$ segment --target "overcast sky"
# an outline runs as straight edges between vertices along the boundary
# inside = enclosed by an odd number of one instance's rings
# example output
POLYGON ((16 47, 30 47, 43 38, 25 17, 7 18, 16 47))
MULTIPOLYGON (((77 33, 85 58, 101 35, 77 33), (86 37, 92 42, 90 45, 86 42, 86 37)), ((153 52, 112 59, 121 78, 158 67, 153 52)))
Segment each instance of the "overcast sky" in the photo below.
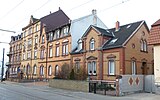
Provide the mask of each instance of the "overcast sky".
MULTIPOLYGON (((4 42, 10 42, 10 36, 12 35, 16 35, 21 33, 22 28, 28 25, 31 14, 32 15, 36 18, 40 18, 47 15, 51 12, 53 12, 57 11, 60 7, 68 16, 71 20, 72 20, 91 14, 92 9, 96 9, 98 17, 105 23, 108 28, 110 28, 114 27, 117 20, 121 22, 119 23, 122 25, 142 20, 145 20, 149 28, 154 22, 160 18, 160 12, 159 14, 160 5, 159 7, 160 1, 160 0, 1 0, 0 7, 0 29, 4 29, 14 31, 16 31, 16 34, 0 31, 0 42, 4 42)), ((10 47, 6 44, 2 44, 2 43, 0 45, 0 60, 1 62, 2 51, 3 47, 5 47, 7 53, 10 47)), ((4 58, 7 59, 7 57, 4 58)))

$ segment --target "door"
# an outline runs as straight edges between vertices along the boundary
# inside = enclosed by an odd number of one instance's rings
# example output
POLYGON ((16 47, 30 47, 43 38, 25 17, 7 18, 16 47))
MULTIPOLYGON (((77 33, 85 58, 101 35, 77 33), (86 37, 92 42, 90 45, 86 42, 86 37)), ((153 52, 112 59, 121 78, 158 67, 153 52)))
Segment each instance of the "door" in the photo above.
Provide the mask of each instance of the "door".
POLYGON ((146 62, 142 62, 142 75, 147 75, 148 74, 147 63, 146 62))

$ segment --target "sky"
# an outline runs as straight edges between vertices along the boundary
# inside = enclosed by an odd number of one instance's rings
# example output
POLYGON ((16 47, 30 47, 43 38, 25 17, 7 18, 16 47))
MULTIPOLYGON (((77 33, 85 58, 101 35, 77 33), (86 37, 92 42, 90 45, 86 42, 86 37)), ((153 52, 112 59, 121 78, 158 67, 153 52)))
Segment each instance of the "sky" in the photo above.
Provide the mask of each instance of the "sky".
MULTIPOLYGON (((91 14, 92 9, 96 9, 98 17, 103 21, 108 28, 112 28, 115 27, 115 22, 118 21, 120 22, 120 25, 128 24, 129 23, 136 22, 141 20, 145 20, 150 30, 151 25, 160 18, 160 12, 159 14, 160 5, 159 7, 160 1, 160 0, 1 0, 0 7, 0 29, 15 31, 16 33, 0 31, 0 42, 5 42, 9 43, 11 39, 11 36, 14 36, 19 34, 22 32, 22 28, 28 25, 31 14, 32 15, 36 18, 40 18, 58 10, 59 6, 68 16, 71 20, 72 20, 91 14)), ((0 43, 0 61, 2 61, 3 48, 5 48, 5 55, 8 51, 9 53, 9 46, 8 44, 0 43)), ((6 55, 5 58, 6 63, 8 59, 6 55)))

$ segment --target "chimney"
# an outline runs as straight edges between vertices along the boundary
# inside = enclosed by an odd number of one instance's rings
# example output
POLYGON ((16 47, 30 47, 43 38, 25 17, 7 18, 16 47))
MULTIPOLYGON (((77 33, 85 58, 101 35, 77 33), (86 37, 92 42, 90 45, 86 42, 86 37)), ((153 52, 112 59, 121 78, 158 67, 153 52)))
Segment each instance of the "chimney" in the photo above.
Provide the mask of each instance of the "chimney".
POLYGON ((115 31, 118 31, 120 27, 120 22, 118 21, 116 22, 115 31))
POLYGON ((96 15, 97 13, 96 9, 93 9, 92 12, 93 15, 96 15))

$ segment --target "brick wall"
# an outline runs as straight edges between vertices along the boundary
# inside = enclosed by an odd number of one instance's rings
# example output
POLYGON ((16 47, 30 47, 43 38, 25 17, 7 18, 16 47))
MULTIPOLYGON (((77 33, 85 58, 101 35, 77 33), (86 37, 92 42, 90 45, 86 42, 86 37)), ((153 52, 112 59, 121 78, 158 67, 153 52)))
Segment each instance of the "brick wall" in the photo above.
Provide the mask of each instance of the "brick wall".
POLYGON ((79 91, 88 92, 89 90, 89 83, 86 81, 81 81, 67 80, 52 79, 50 79, 49 82, 49 86, 51 87, 63 89, 72 90, 79 91))

